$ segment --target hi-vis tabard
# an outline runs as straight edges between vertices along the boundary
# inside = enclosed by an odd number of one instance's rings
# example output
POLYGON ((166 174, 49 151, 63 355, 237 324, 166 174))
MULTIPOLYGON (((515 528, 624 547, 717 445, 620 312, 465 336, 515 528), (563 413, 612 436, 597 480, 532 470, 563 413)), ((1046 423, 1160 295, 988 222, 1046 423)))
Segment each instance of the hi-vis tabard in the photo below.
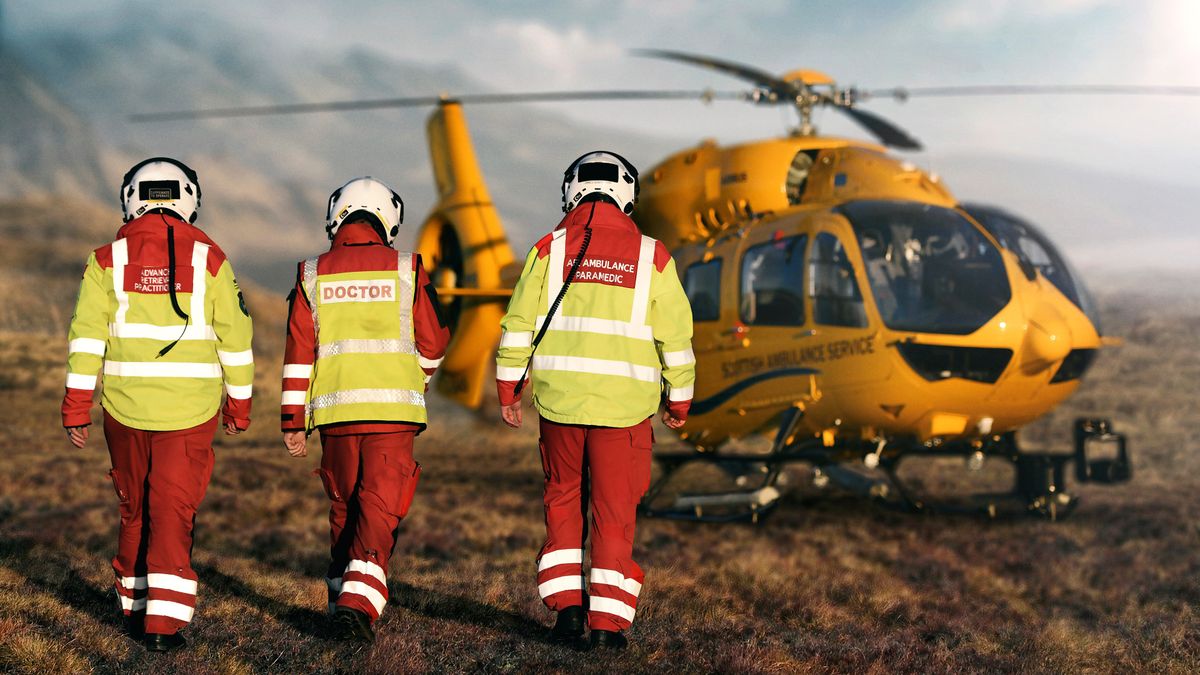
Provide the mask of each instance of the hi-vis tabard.
MULTIPOLYGON (((302 266, 302 284, 311 309, 317 340, 317 352, 306 400, 306 410, 310 427, 347 422, 378 421, 403 421, 424 424, 427 420, 424 397, 425 379, 414 338, 413 307, 415 280, 412 253, 397 251, 397 270, 358 271, 327 274, 318 273, 318 258, 307 259, 302 266)), ((300 403, 286 399, 302 392, 284 391, 284 405, 300 403)))
MULTIPOLYGON (((643 421, 658 409, 665 384, 667 402, 691 402, 694 378, 694 358, 691 348, 692 323, 690 307, 676 273, 674 263, 659 241, 640 234, 631 220, 614 207, 599 203, 590 223, 594 236, 563 301, 532 358, 530 373, 534 402, 542 416, 558 423, 626 427, 643 421)), ((497 379, 502 382, 518 382, 530 358, 533 338, 545 323, 549 308, 563 287, 579 247, 583 222, 591 205, 577 207, 560 227, 531 250, 502 323, 504 329, 497 357, 497 379)))
POLYGON ((197 229, 171 217, 179 259, 175 268, 175 296, 188 319, 178 317, 171 304, 165 234, 169 217, 152 214, 129 222, 111 245, 95 250, 87 264, 69 334, 67 392, 63 418, 67 425, 86 424, 93 390, 103 372, 102 406, 125 426, 152 431, 185 429, 207 421, 218 411, 223 388, 229 399, 228 414, 248 422, 254 371, 251 348, 252 321, 244 310, 231 266, 222 252, 197 229))

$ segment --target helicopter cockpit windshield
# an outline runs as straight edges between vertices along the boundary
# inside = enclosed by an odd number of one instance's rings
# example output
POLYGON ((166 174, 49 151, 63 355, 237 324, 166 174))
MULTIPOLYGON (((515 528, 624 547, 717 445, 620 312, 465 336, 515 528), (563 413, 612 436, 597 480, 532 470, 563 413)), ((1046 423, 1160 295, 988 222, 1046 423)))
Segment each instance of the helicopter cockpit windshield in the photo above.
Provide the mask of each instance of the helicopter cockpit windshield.
POLYGON ((1013 252, 1018 258, 1027 277, 1032 281, 1038 272, 1056 287, 1061 293, 1082 310, 1096 328, 1100 330, 1099 317, 1093 301, 1078 275, 1045 235, 1030 223, 995 207, 971 204, 963 204, 962 208, 988 231, 1004 248, 1013 252))
POLYGON ((857 236, 871 289, 883 322, 892 330, 962 335, 973 333, 1010 302, 1011 290, 999 250, 968 220, 954 210, 920 203, 887 201, 860 201, 843 205, 840 210, 850 222, 857 236))

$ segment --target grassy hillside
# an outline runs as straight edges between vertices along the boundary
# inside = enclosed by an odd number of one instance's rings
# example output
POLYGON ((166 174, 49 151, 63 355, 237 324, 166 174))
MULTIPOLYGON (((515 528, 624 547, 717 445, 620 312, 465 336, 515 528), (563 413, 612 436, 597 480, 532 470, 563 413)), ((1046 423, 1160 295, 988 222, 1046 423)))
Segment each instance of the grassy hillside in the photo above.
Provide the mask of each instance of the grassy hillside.
MULTIPOLYGON (((5 481, 0 481, 0 672, 408 672, 435 671, 529 672, 698 671, 779 672, 1005 671, 1195 672, 1200 669, 1200 513, 1197 445, 1189 427, 1200 391, 1194 336, 1200 331, 1200 299, 1110 292, 1102 296, 1108 333, 1126 338, 1125 346, 1105 353, 1076 398, 1025 433, 1029 441, 1065 447, 1074 415, 1107 414, 1133 436, 1135 482, 1115 488, 1086 487, 1080 509, 1066 522, 893 513, 846 495, 807 487, 803 467, 792 473, 794 488, 776 514, 760 526, 709 526, 645 520, 639 524, 635 555, 648 574, 630 651, 620 655, 581 655, 545 644, 541 631, 552 620, 535 596, 533 559, 543 537, 535 429, 513 432, 434 397, 431 429, 417 440, 425 473, 390 569, 392 598, 372 648, 348 646, 324 640, 325 496, 311 471, 319 460, 287 458, 275 430, 283 314, 280 297, 250 292, 259 366, 253 431, 237 439, 218 438, 216 471, 199 516, 195 555, 202 590, 190 650, 154 657, 122 635, 110 587, 117 515, 101 433, 82 452, 69 447, 59 427, 58 409, 64 375, 65 329, 87 237, 51 218, 35 229, 10 227, 0 206, 0 229, 6 239, 36 230, 53 241, 41 258, 0 246, 9 305, 0 316, 0 432, 5 481)), ((933 462, 919 469, 927 486, 958 486, 965 473, 960 462, 933 462)), ((98 237, 108 233, 103 215, 95 212, 98 237)), ((85 229, 88 215, 70 220, 85 229)))

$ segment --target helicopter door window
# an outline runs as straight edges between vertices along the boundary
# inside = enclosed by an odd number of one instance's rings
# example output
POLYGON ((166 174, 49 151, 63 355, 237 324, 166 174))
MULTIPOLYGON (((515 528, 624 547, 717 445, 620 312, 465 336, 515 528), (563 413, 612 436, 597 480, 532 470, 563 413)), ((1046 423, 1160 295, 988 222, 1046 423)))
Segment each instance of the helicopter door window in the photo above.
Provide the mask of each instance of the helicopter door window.
POLYGON ((843 244, 834 234, 822 233, 816 237, 810 256, 809 293, 813 301, 814 319, 818 324, 851 327, 866 327, 867 321, 862 296, 856 279, 853 265, 843 244))
POLYGON ((720 286, 722 263, 722 259, 716 258, 706 262, 698 262, 688 267, 685 273, 683 286, 690 303, 694 321, 715 321, 719 319, 720 309, 720 286))
POLYGON ((803 298, 803 254, 807 241, 806 235, 781 238, 751 247, 745 252, 741 265, 741 292, 740 315, 742 322, 748 325, 801 326, 805 320, 803 298))
POLYGON ((810 172, 818 153, 816 150, 802 150, 795 155, 788 169, 785 185, 785 189, 789 205, 796 205, 801 202, 810 172))

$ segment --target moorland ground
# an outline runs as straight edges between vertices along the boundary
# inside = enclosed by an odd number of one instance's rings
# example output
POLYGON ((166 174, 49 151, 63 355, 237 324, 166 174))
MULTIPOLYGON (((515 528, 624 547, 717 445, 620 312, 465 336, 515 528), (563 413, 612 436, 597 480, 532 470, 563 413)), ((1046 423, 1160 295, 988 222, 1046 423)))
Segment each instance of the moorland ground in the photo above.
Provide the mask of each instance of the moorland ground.
MULTIPOLYGON (((217 437, 217 466, 199 516, 194 557, 201 591, 189 650, 154 656, 123 635, 110 586, 117 515, 100 431, 85 450, 71 449, 59 427, 67 319, 85 250, 76 230, 45 229, 35 241, 0 247, 0 287, 9 293, 0 325, 0 672, 544 672, 929 672, 1200 671, 1200 446, 1191 430, 1200 389, 1195 337, 1200 333, 1200 292, 1111 290, 1101 295, 1106 332, 1124 338, 1125 346, 1105 351, 1076 397, 1022 434, 1025 443, 1066 450, 1075 415, 1109 415, 1130 437, 1136 463, 1133 483, 1118 487, 1082 486, 1080 508, 1066 521, 896 513, 840 492, 810 487, 806 468, 796 468, 781 508, 762 524, 717 526, 650 520, 639 522, 635 556, 648 573, 630 649, 626 654, 580 654, 548 645, 542 635, 551 618, 535 595, 533 559, 543 537, 535 424, 516 432, 434 397, 431 428, 417 440, 424 469, 416 501, 401 529, 391 568, 391 597, 373 647, 354 646, 325 640, 326 500, 314 476, 318 448, 304 461, 287 458, 275 430, 284 304, 278 296, 251 290, 258 360, 254 427, 240 438, 217 437), (29 256, 30 246, 43 246, 48 257, 29 256)), ((969 475, 959 461, 935 461, 909 470, 927 490, 963 490, 1008 479, 1000 465, 969 475)), ((6 228, 11 214, 0 204, 0 231, 10 243, 30 230, 6 228)))

